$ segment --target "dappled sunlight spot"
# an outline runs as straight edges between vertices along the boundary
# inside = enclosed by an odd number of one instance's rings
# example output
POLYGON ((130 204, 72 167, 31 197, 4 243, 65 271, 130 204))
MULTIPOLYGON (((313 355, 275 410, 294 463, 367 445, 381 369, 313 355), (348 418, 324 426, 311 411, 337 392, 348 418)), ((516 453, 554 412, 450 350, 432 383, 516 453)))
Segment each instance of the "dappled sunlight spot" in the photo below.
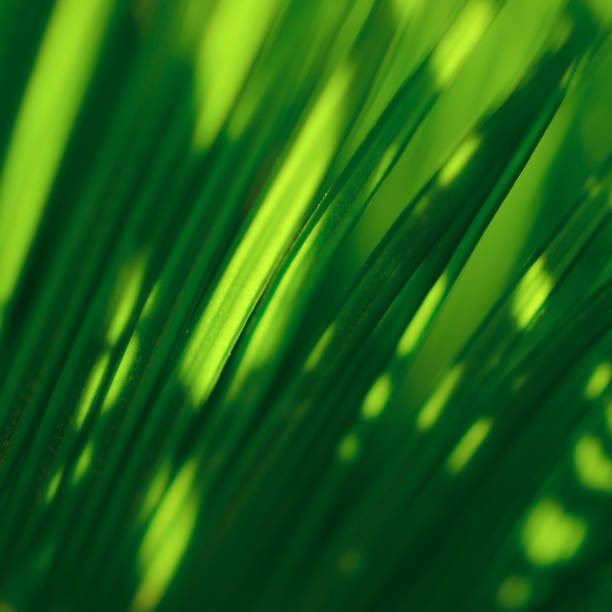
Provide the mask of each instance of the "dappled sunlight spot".
POLYGON ((94 365, 86 382, 76 410, 75 424, 78 430, 81 428, 91 408, 96 393, 99 388, 109 361, 110 354, 107 350, 98 359, 94 365))
POLYGON ((443 188, 448 187, 468 164, 476 152, 481 142, 481 136, 478 134, 470 134, 459 146, 450 158, 441 169, 438 176, 438 185, 443 188))
POLYGON ((181 374, 186 387, 190 392, 193 401, 197 406, 208 397, 232 346, 264 284, 274 268, 305 213, 336 149, 344 120, 340 110, 355 70, 344 63, 331 76, 311 111, 286 159, 240 243, 236 247, 233 256, 212 295, 185 349, 181 363, 181 374))
POLYGON ((154 555, 166 532, 181 509, 188 496, 194 480, 197 464, 195 459, 190 459, 181 469, 174 478, 170 487, 164 495, 147 530, 140 549, 139 557, 143 565, 154 555))
POLYGON ((244 355, 228 389, 227 398, 230 402, 235 398, 248 376, 273 358, 283 340, 288 323, 294 311, 295 305, 304 276, 308 271, 308 267, 304 261, 306 250, 301 250, 283 276, 275 292, 260 318, 247 345, 244 355))
POLYGON ((75 466, 72 481, 76 484, 90 467, 93 454, 93 442, 90 440, 81 453, 79 457, 75 466))
POLYGON ((413 212, 414 216, 422 216, 426 214, 428 210, 431 206, 433 202, 431 194, 426 194, 419 198, 414 207, 413 212))
POLYGON ((401 358, 407 356, 414 350, 421 339, 426 328, 430 322, 445 293, 449 281, 446 272, 438 280, 431 289, 427 295, 400 339, 397 348, 397 356, 401 358))
POLYGON ((585 387, 584 395, 588 399, 595 399, 601 395, 607 388, 612 378, 612 364, 608 362, 604 362, 597 365, 589 379, 585 387))
POLYGON ((351 462, 358 456, 360 444, 357 435, 353 433, 349 433, 342 438, 338 446, 338 457, 343 462, 351 462))
POLYGON ((0 180, 0 259, 2 266, 0 277, 0 313, 12 294, 40 220, 75 119, 93 70, 114 0, 58 0, 45 30, 11 135, 0 180))
POLYGON ((280 0, 226 0, 218 2, 201 38, 201 43, 195 60, 196 100, 198 111, 194 136, 194 146, 198 149, 204 149, 209 146, 217 135, 243 82, 270 25, 281 4, 280 0))
POLYGON ((46 490, 44 499, 46 504, 50 504, 53 500, 57 492, 61 479, 63 471, 63 467, 60 467, 56 472, 50 481, 48 486, 46 490))
POLYGON ((525 329, 530 323, 542 306, 548 297, 553 287, 553 282, 551 277, 545 270, 544 261, 540 256, 528 270, 519 283, 514 293, 514 298, 512 304, 512 311, 516 324, 521 329, 525 329))
POLYGON ((324 354, 334 335, 335 327, 335 323, 332 323, 320 338, 306 360, 304 367, 304 371, 313 371, 318 365, 320 360, 324 354))
POLYGON ((417 429, 421 431, 426 431, 435 425, 442 413, 452 394, 460 380, 463 372, 463 364, 456 364, 445 376, 442 380, 419 412, 416 423, 417 429))
POLYGON ((576 444, 573 455, 576 472, 579 480, 586 488, 597 490, 608 493, 612 491, 612 459, 605 453, 602 442, 599 438, 591 435, 583 435, 576 444))
POLYGON ((449 471, 453 474, 457 474, 462 471, 475 454, 478 449, 490 431, 493 421, 491 418, 481 418, 476 421, 466 432, 449 456, 447 464, 449 471))
POLYGON ((100 412, 104 414, 116 401, 128 378, 128 375, 134 363, 138 350, 138 340, 137 336, 132 336, 126 348, 117 368, 107 392, 100 412))
MULTIPOLYGON (((307 282, 307 277, 320 250, 317 244, 324 226, 320 221, 313 228, 288 266, 261 317, 246 348, 244 355, 228 389, 227 398, 230 402, 234 400, 248 376, 258 368, 270 361, 281 344, 287 328, 301 295, 300 291, 307 282)), ((333 322, 308 358, 304 367, 306 372, 315 368, 333 334, 333 322)))
POLYGON ((125 328, 128 322, 138 298, 142 285, 146 262, 146 258, 144 254, 140 254, 121 268, 115 290, 116 294, 116 301, 113 307, 107 334, 107 340, 110 344, 114 344, 118 340, 125 328))
POLYGON ((139 551, 139 564, 143 572, 141 581, 131 606, 132 610, 139 611, 151 610, 158 604, 175 572, 187 547, 197 518, 198 500, 193 491, 194 479, 197 465, 194 458, 184 465, 174 479, 158 507, 146 532, 139 551))
POLYGON ((362 557, 359 551, 355 549, 348 549, 341 554, 338 560, 338 569, 343 574, 352 574, 357 572, 361 569, 363 562, 362 557))
POLYGON ((374 189, 382 179, 391 165, 399 150, 400 143, 394 140, 382 155, 375 168, 368 182, 368 192, 374 189))
POLYGON ((568 514, 557 501, 549 498, 540 501, 531 511, 522 529, 521 539, 527 559, 536 566, 546 566, 571 559, 579 549, 585 538, 587 531, 587 525, 585 521, 578 517, 568 514))
POLYGON ((532 588, 532 584, 530 579, 524 576, 516 575, 509 575, 502 582, 497 592, 496 599, 499 606, 507 610, 516 610, 526 605, 531 597, 532 588))
POLYGON ((416 16, 421 10, 424 4, 424 0, 392 0, 391 6, 400 22, 408 18, 416 16))
POLYGON ((171 473, 171 466, 169 461, 165 460, 158 469, 151 482, 142 502, 139 514, 139 520, 143 521, 148 519, 152 512, 157 508, 168 485, 171 473))
POLYGON ((488 0, 476 0, 469 3, 463 10, 434 51, 431 58, 431 66, 438 85, 441 88, 447 85, 455 75, 467 56, 477 44, 495 15, 494 4, 488 0))
POLYGON ((160 281, 157 281, 148 296, 143 307, 141 317, 148 317, 151 313, 157 302, 159 293, 159 289, 160 281))
POLYGON ((389 373, 384 373, 378 377, 367 393, 362 403, 361 414, 364 419, 369 420, 377 418, 383 410, 390 396, 392 389, 392 381, 389 373))

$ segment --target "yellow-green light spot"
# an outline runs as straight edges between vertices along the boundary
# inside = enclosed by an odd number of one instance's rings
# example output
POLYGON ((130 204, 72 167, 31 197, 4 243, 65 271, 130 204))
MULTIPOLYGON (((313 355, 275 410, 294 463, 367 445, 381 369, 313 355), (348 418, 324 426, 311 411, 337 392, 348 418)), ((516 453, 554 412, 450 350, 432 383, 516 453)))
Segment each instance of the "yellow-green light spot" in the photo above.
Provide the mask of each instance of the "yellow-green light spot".
POLYGON ((536 566, 546 566, 571 559, 576 553, 583 542, 587 532, 587 526, 584 520, 565 512, 561 505, 553 499, 543 499, 531 511, 522 529, 521 539, 527 559, 536 566))
POLYGON ((194 138, 194 144, 197 149, 203 149, 210 145, 217 135, 257 53, 266 32, 280 4, 280 0, 224 0, 218 2, 202 37, 196 60, 196 93, 199 110, 194 138))
POLYGON ((101 409, 103 415, 116 401, 120 393, 126 382, 138 351, 138 340, 137 336, 133 336, 130 340, 126 348, 114 375, 110 386, 108 390, 101 409))
POLYGON ((334 335, 335 328, 335 324, 331 324, 320 338, 308 357, 304 365, 304 371, 313 371, 318 365, 320 360, 324 354, 334 335))
POLYGON ((190 539, 196 521, 198 504, 192 490, 196 468, 196 460, 191 460, 183 466, 157 508, 145 535, 139 551, 139 563, 144 573, 131 608, 136 611, 152 610, 159 602, 176 570, 190 539))
POLYGON ((361 412, 363 418, 369 420, 377 418, 383 410, 390 396, 392 388, 392 383, 390 374, 386 373, 379 376, 371 387, 363 400, 361 412))
POLYGON ((343 437, 338 446, 338 457, 343 462, 349 462, 355 459, 359 451, 359 439, 355 434, 351 433, 343 437))
POLYGON ((589 435, 583 435, 577 443, 574 449, 574 462, 578 479, 586 488, 602 491, 607 493, 612 492, 612 460, 605 452, 601 440, 595 436, 589 435))
POLYGON ((116 301, 114 306, 107 333, 107 340, 110 344, 114 344, 119 338, 129 320, 137 300, 141 287, 145 269, 146 259, 144 255, 140 255, 132 261, 125 265, 120 272, 116 289, 116 301))
POLYGON ((368 182, 368 189, 370 190, 374 189, 381 180, 391 164, 399 149, 399 142, 393 142, 384 153, 380 159, 368 182))
POLYGON ((448 468, 452 474, 456 474, 462 471, 474 455, 490 431, 492 424, 492 418, 481 418, 474 423, 467 431, 451 453, 448 459, 448 468))
POLYGON ((446 375, 424 405, 418 415, 416 423, 417 429, 421 431, 427 431, 436 423, 450 398, 460 379, 463 371, 463 366, 457 363, 446 375))
POLYGON ((252 372, 256 370, 273 358, 276 350, 283 340, 286 326, 294 310, 295 302, 298 298, 302 280, 307 272, 308 268, 304 260, 308 252, 303 248, 294 259, 279 283, 276 290, 258 323, 249 342, 239 367, 234 376, 228 394, 228 400, 234 397, 240 386, 252 372))
POLYGON ((353 70, 343 63, 330 78, 304 124, 290 152, 241 241, 211 297, 186 347, 181 364, 181 374, 186 387, 190 391, 194 404, 199 405, 210 393, 225 361, 261 290, 295 232, 336 148, 341 128, 345 120, 340 110, 353 76, 353 70))
POLYGON ((526 328, 540 309, 548 297, 553 287, 553 283, 551 277, 546 273, 543 260, 540 257, 529 269, 521 280, 515 291, 512 307, 512 312, 517 326, 521 329, 526 328))
POLYGON ((108 351, 101 355, 94 365, 87 380, 76 410, 75 425, 79 430, 82 426, 88 414, 97 391, 102 381, 110 356, 108 351))
POLYGON ((443 188, 449 186, 467 165, 475 153, 479 146, 482 138, 477 134, 470 134, 461 144, 442 168, 438 176, 438 185, 443 188))
POLYGON ((73 482, 76 483, 80 480, 85 473, 89 467, 91 463, 93 452, 93 443, 91 440, 85 447, 81 453, 75 467, 73 475, 73 482))
POLYGON ((159 286, 160 282, 158 281, 154 286, 147 298, 143 307, 142 312, 142 317, 148 317, 152 310, 156 304, 158 296, 159 290, 159 286))
POLYGON ((397 15, 398 21, 403 21, 407 18, 413 16, 419 12, 423 5, 423 0, 393 0, 392 7, 397 15))
POLYGON ((400 339, 397 348, 397 353, 398 357, 404 357, 410 354, 414 350, 421 339, 426 328, 432 318, 444 295, 447 285, 447 275, 443 274, 438 280, 431 289, 427 295, 400 339))
POLYGON ((46 29, 18 113, 8 147, 0 180, 0 259, 2 266, 0 277, 0 313, 11 296, 42 214, 46 200, 62 157, 74 121, 92 73, 114 0, 57 0, 46 29))
POLYGON ((162 464, 154 476, 144 497, 139 514, 140 520, 146 520, 159 504, 168 485, 171 473, 170 461, 166 460, 162 464))
POLYGON ((431 58, 431 65, 439 88, 446 86, 455 75, 467 56, 473 49, 479 41, 493 18, 495 13, 492 3, 487 0, 475 0, 467 5, 463 10, 448 32, 436 48, 431 58))
POLYGON ((607 388, 612 378, 612 364, 605 362, 598 365, 594 370, 585 387, 585 397, 588 399, 594 399, 601 395, 607 388))
POLYGON ((51 503, 55 496, 57 492, 61 479, 63 471, 63 468, 58 469, 49 483, 45 495, 45 503, 47 504, 51 503))
POLYGON ((524 606, 529 600, 531 596, 532 587, 530 579, 526 577, 517 575, 510 575, 504 579, 499 588, 496 598, 500 607, 509 610, 515 610, 524 606))

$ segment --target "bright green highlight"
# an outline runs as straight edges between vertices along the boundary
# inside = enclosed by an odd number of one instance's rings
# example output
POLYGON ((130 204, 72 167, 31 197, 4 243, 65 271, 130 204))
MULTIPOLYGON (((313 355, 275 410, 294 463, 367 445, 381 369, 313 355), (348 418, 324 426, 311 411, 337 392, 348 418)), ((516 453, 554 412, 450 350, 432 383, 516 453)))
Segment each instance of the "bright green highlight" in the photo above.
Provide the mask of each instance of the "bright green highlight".
POLYGON ((104 414, 116 401, 128 378, 128 376, 133 365, 138 351, 138 336, 132 336, 125 350, 118 367, 114 375, 110 386, 108 390, 102 406, 101 413, 104 414))
POLYGON ((44 210, 44 206, 60 163, 76 116, 92 73, 111 11, 113 0, 58 0, 46 28, 12 133, 0 181, 0 258, 2 269, 0 276, 0 315, 12 294, 44 210))
POLYGON ((533 508, 526 521, 521 534, 521 539, 527 559, 536 566, 547 566, 571 559, 579 549, 583 542, 587 532, 587 525, 585 521, 578 517, 566 513, 560 504, 555 500, 547 498, 542 500, 533 508))
POLYGON ((162 464, 154 476, 144 497, 139 515, 140 520, 147 520, 151 513, 157 508, 168 485, 171 473, 171 467, 170 462, 166 459, 162 464))
POLYGON ((116 290, 116 299, 107 334, 107 340, 110 344, 114 344, 118 340, 125 328, 132 313, 140 292, 144 275, 146 260, 145 255, 140 255, 121 269, 118 280, 116 290))
POLYGON ((332 323, 326 330, 320 338, 308 357, 304 365, 304 369, 307 371, 311 371, 315 369, 330 343, 331 342, 335 332, 335 323, 332 323))
POLYGON ((393 0, 392 5, 396 12, 399 19, 402 21, 409 17, 413 16, 420 11, 423 5, 423 0, 393 0))
POLYGON ((447 464, 448 468, 452 474, 457 474, 463 470, 467 464, 472 458, 490 431, 493 420, 490 418, 481 418, 470 427, 456 446, 450 455, 447 464))
POLYGON ((63 468, 58 469, 49 483, 45 495, 45 503, 49 504, 52 502, 57 492, 61 479, 63 471, 63 468))
POLYGON ((339 459, 343 462, 349 462, 355 459, 359 451, 359 439, 353 432, 343 437, 338 446, 338 453, 339 459))
POLYGON ((196 60, 196 92, 199 108, 193 144, 200 150, 209 146, 217 135, 244 80, 273 18, 281 4, 280 0, 224 0, 218 3, 202 36, 201 43, 196 60))
POLYGON ((606 454, 601 440, 595 436, 589 435, 583 435, 576 444, 573 455, 576 472, 579 480, 587 488, 608 493, 612 491, 612 459, 606 454))
POLYGON ((466 58, 479 41, 494 17, 495 13, 493 3, 487 0, 475 0, 467 5, 461 13, 449 31, 435 50, 431 58, 431 64, 438 86, 442 89, 451 81, 466 58))
POLYGON ((87 380, 76 410, 76 416, 75 423, 76 427, 80 429, 84 422, 88 414, 94 399, 96 393, 102 381, 103 376, 109 361, 110 353, 106 350, 98 359, 94 365, 87 380))
POLYGON ((389 374, 385 373, 378 377, 366 395, 362 404, 361 414, 364 419, 369 420, 377 418, 383 410, 388 400, 392 390, 392 382, 389 374))
POLYGON ((93 443, 91 440, 85 447, 81 453, 75 467, 73 477, 73 482, 76 483, 81 479, 90 466, 93 454, 93 443))
POLYGON ((397 349, 397 353, 398 357, 404 357, 412 353, 421 339, 426 328, 432 319, 444 295, 447 285, 447 275, 443 274, 434 285, 429 292, 407 327, 398 344, 397 349))
POLYGON ((139 562, 143 572, 143 578, 132 605, 132 610, 139 611, 151 610, 158 604, 176 570, 190 539, 197 515, 197 498, 192 491, 197 464, 194 458, 182 467, 158 507, 145 534, 139 553, 139 562))
POLYGON ((530 600, 532 588, 531 580, 527 577, 516 575, 510 575, 502 582, 497 593, 496 599, 499 606, 507 610, 515 610, 524 606, 530 600))
POLYGON ((463 365, 457 364, 449 371, 429 398, 424 405, 418 415, 416 423, 417 429, 421 431, 426 431, 435 425, 442 413, 447 403, 461 378, 463 371, 463 365))
POLYGON ((529 269, 521 280, 515 291, 515 295, 512 305, 512 310, 517 326, 521 329, 526 328, 540 309, 548 297, 553 287, 553 282, 550 276, 546 273, 543 260, 541 256, 529 269))
MULTIPOLYGON (((310 233, 284 273, 260 319, 247 346, 244 356, 228 390, 228 401, 232 401, 249 375, 270 360, 282 342, 286 328, 294 312, 295 306, 299 301, 304 282, 317 255, 316 241, 323 228, 323 223, 319 222, 310 233)), ((308 371, 316 367, 333 336, 335 324, 332 323, 323 335, 307 359, 304 367, 308 371)))
POLYGON ((608 362, 605 362, 598 365, 594 370, 585 387, 585 397, 588 399, 594 399, 601 395, 607 388, 612 378, 612 364, 608 362))
POLYGON ((148 317, 151 313, 156 304, 158 298, 159 286, 159 280, 150 292, 146 300, 142 310, 141 317, 148 317))
POLYGON ((305 260, 307 256, 313 254, 308 251, 307 245, 311 242, 308 239, 287 270, 262 315, 246 348, 245 353, 233 378, 228 394, 228 401, 232 401, 249 375, 255 372, 259 367, 263 367, 274 355, 283 339, 286 326, 289 321, 296 303, 299 299, 299 294, 303 279, 309 269, 305 260))
POLYGON ((477 150, 481 142, 481 137, 477 134, 472 134, 462 142, 450 158, 442 168, 438 176, 438 183, 440 187, 444 188, 450 185, 467 165, 477 150))
POLYGON ((335 150, 339 136, 342 102, 352 78, 352 70, 342 65, 331 77, 312 110, 286 160, 223 274, 185 350, 181 368, 186 387, 190 390, 194 403, 198 404, 208 396, 233 343, 253 306, 265 281, 274 267, 308 206, 335 150))

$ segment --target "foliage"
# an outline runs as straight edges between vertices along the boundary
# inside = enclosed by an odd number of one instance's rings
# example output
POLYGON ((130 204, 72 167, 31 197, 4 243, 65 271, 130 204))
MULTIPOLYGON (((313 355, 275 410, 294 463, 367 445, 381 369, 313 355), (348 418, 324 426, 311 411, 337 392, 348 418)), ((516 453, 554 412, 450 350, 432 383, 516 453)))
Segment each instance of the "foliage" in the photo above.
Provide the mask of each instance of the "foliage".
POLYGON ((6 610, 125 610, 467 610, 599 611, 609 609, 612 493, 612 239, 610 226, 612 174, 612 9, 606 0, 46 0, 33 4, 9 0, 0 3, 0 448, 0 587, 6 610))

